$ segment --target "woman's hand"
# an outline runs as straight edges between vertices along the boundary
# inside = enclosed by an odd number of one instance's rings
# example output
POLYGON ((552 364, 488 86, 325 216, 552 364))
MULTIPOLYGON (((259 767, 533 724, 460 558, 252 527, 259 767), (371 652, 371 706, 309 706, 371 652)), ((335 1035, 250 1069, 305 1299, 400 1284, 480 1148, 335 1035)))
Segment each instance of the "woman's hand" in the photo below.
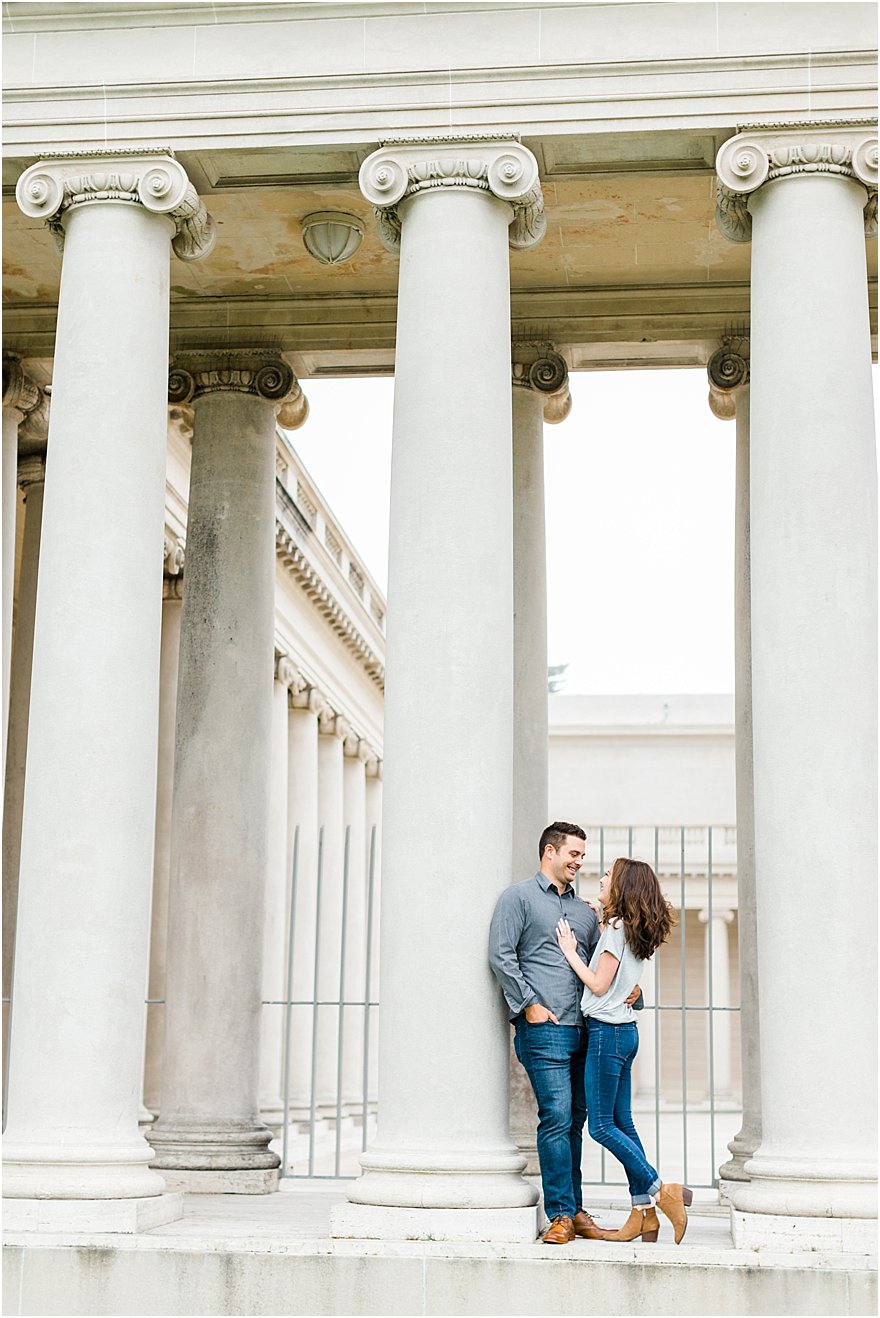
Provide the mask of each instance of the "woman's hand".
POLYGON ((567 920, 563 917, 559 921, 556 928, 557 941, 561 949, 566 956, 577 955, 577 942, 576 937, 567 920))

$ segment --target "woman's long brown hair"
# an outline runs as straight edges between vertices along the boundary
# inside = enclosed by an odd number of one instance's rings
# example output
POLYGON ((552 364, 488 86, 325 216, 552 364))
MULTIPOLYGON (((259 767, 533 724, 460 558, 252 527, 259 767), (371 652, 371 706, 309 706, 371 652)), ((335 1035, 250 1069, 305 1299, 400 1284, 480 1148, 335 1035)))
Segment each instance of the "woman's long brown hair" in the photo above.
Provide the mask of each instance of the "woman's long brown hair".
POLYGON ((615 860, 611 870, 609 899, 604 911, 605 923, 617 919, 622 920, 627 941, 634 955, 640 960, 647 960, 668 937, 675 922, 670 904, 663 895, 656 875, 650 865, 643 861, 622 857, 615 860))

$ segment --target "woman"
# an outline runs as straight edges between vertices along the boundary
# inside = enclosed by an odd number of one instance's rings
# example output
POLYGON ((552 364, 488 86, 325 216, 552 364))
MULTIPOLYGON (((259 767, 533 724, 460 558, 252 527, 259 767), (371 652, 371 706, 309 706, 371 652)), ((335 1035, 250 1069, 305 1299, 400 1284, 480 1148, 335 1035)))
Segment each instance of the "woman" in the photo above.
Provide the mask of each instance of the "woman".
POLYGON ((639 980, 645 963, 668 937, 674 921, 669 904, 663 896, 654 870, 645 862, 619 857, 601 880, 599 894, 603 909, 603 930, 588 968, 578 954, 575 936, 564 918, 557 924, 557 939, 565 957, 585 986, 581 1004, 588 1030, 585 1082, 590 1136, 616 1156, 626 1171, 632 1202, 631 1216, 620 1230, 603 1232, 602 1239, 656 1241, 660 1225, 651 1197, 673 1224, 675 1243, 680 1243, 687 1226, 686 1206, 692 1204, 692 1192, 686 1185, 663 1183, 648 1161, 631 1116, 631 1067, 638 1050, 638 1031, 632 1009, 625 1000, 639 980))

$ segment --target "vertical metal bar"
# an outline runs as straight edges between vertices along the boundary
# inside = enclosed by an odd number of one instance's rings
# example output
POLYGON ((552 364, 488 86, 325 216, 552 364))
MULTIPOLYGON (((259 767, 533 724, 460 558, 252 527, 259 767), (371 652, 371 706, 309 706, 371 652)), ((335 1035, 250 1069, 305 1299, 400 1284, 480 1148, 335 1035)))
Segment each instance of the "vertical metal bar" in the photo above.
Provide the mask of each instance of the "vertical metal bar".
POLYGON ((296 824, 294 834, 290 894, 286 975, 286 998, 284 1010, 283 1081, 283 1108, 281 1176, 286 1176, 288 1168, 290 1064, 292 1011, 294 942, 298 868, 299 860, 299 840, 300 826, 296 824))
POLYGON ((683 1169, 683 1179, 687 1184, 687 1155, 688 1151, 687 1130, 687 1046, 686 1031, 687 1027, 686 1004, 686 916, 685 893, 685 827, 680 826, 680 874, 681 980, 681 1007, 680 1011, 681 1023, 681 1047, 682 1107, 683 1169))
MULTIPOLYGON (((660 993, 659 966, 660 948, 654 956, 654 1071, 655 1093, 655 1151, 658 1167, 661 1161, 660 1152, 660 1041, 659 1037, 660 1015, 660 993)), ((659 873, 659 827, 655 826, 654 833, 654 865, 655 873, 659 873)))
POLYGON ((351 825, 345 825, 341 922, 340 939, 339 999, 338 1008, 336 1084, 336 1119, 334 1175, 340 1177, 343 1067, 344 1027, 345 965, 347 926, 350 843, 351 825))
POLYGON ((709 1183, 714 1186, 716 1182, 715 1151, 715 1076, 714 1053, 714 984, 713 951, 714 934, 713 929, 713 842, 712 825, 708 827, 707 852, 707 889, 708 893, 707 912, 708 984, 709 1056, 710 1141, 710 1166, 709 1183))
POLYGON ((627 853, 628 857, 632 858, 633 850, 633 826, 629 826, 627 834, 628 841, 627 842, 627 853))
POLYGON ((309 1119, 308 1177, 314 1176, 317 1058, 319 982, 320 952, 321 903, 322 891, 324 843, 324 825, 319 828, 315 918, 315 940, 312 1017, 311 1065, 309 1119))
POLYGON ((363 1071, 362 1090, 362 1125, 361 1148, 362 1152, 366 1149, 368 1114, 369 1059, 371 976, 373 917, 374 885, 376 854, 377 828, 374 824, 371 829, 367 899, 366 955, 364 989, 363 1071))

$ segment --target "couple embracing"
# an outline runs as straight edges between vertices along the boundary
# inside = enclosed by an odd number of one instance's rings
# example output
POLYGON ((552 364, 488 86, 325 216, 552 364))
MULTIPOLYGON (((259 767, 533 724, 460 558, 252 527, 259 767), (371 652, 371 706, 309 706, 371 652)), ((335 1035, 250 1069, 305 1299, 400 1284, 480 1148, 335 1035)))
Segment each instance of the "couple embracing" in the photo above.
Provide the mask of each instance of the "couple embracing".
POLYGON ((639 1046, 635 1011, 644 1006, 638 981, 645 962, 668 937, 674 920, 653 869, 643 861, 619 857, 600 881, 599 912, 576 895, 573 885, 584 859, 586 834, 579 825, 558 821, 546 827, 539 841, 540 870, 531 878, 507 888, 497 903, 490 930, 489 962, 506 998, 515 1030, 515 1050, 536 1095, 539 1118, 537 1141, 545 1208, 550 1224, 543 1238, 547 1244, 565 1244, 579 1236, 594 1240, 656 1241, 660 1227, 654 1203, 671 1220, 677 1244, 684 1235, 692 1192, 685 1185, 663 1182, 647 1158, 631 1117, 631 1068, 639 1046), (604 1230, 583 1210, 581 1165, 583 1129, 586 1120, 591 1138, 609 1150, 625 1167, 633 1210, 620 1230, 604 1230))

